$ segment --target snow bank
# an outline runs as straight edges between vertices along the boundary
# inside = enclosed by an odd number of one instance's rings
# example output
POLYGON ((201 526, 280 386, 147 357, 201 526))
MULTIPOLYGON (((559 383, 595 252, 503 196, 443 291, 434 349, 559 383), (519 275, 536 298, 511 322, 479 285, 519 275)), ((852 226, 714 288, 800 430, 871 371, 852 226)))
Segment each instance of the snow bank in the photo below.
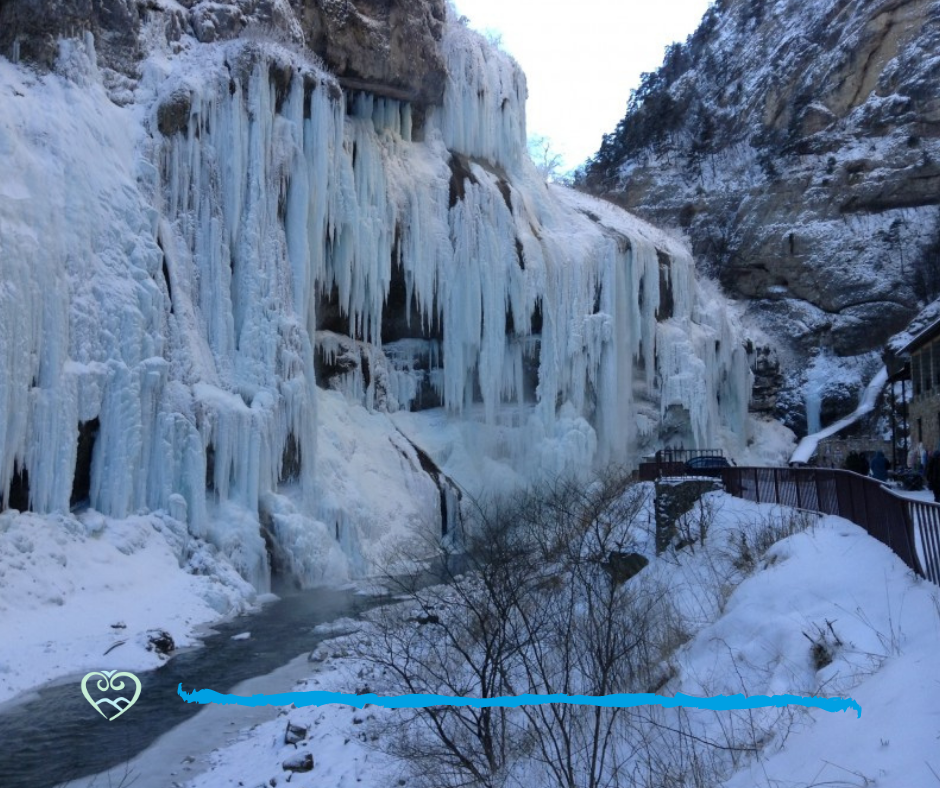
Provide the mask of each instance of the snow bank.
MULTIPOLYGON (((767 757, 746 768, 725 784, 729 787, 824 784, 874 784, 894 788, 935 784, 940 761, 936 756, 936 695, 924 688, 938 686, 940 674, 935 657, 940 641, 937 588, 913 576, 891 552, 856 526, 836 517, 826 518, 814 533, 793 537, 770 551, 774 565, 745 583, 736 593, 724 622, 710 634, 718 644, 726 636, 730 652, 741 654, 762 681, 745 672, 743 679, 725 680, 713 686, 771 688, 788 684, 825 695, 850 694, 862 707, 861 719, 845 714, 810 713, 811 724, 796 727, 785 741, 777 740, 767 757), (812 635, 829 625, 840 640, 832 664, 814 674, 808 662, 805 633, 812 635)), ((699 639, 703 662, 718 650, 699 639)), ((718 677, 721 662, 714 661, 711 675, 718 677)))
MULTIPOLYGON (((940 642, 936 588, 914 577, 889 549, 843 518, 810 516, 796 532, 755 557, 750 577, 732 565, 742 533, 752 538, 765 526, 783 528, 801 514, 779 507, 754 504, 722 494, 707 496, 716 516, 705 547, 657 557, 629 584, 669 588, 691 639, 677 651, 668 668, 673 677, 659 694, 789 694, 852 697, 862 706, 862 715, 793 708, 767 711, 682 713, 681 725, 688 732, 721 745, 744 742, 751 725, 775 724, 758 757, 703 747, 700 752, 702 770, 717 766, 725 771, 708 784, 747 786, 807 785, 825 781, 841 784, 930 785, 936 729, 932 693, 923 691, 940 680, 935 654, 940 642), (828 664, 820 665, 811 641, 824 639, 830 649, 828 664)), ((180 766, 166 766, 194 776, 186 784, 193 788, 265 782, 282 774, 281 763, 301 752, 314 753, 316 774, 332 784, 378 784, 408 777, 406 767, 382 748, 396 729, 397 711, 330 706, 285 710, 285 716, 244 733, 244 740, 207 755, 192 748, 180 766), (284 745, 286 721, 310 729, 307 739, 296 745, 284 745)), ((367 626, 361 632, 321 646, 308 676, 295 689, 340 692, 381 692, 382 677, 353 655, 371 635, 367 626)), ((662 729, 648 737, 648 747, 660 746, 664 741, 662 729)), ((680 719, 662 719, 676 727, 680 719)))
POLYGON ((0 702, 56 677, 104 669, 148 669, 163 661, 154 651, 148 650, 147 630, 159 628, 169 633, 178 647, 194 644, 196 626, 248 610, 255 592, 211 546, 190 536, 185 524, 164 515, 135 516, 120 521, 94 514, 42 516, 9 511, 0 514, 0 576, 4 592, 0 596, 0 626, 5 644, 0 653, 0 702))

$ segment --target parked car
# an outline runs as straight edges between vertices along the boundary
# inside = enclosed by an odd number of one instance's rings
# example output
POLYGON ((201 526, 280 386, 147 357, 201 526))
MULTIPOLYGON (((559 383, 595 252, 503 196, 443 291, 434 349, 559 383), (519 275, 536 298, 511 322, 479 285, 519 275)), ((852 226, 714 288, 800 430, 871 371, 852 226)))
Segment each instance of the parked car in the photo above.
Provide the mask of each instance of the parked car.
POLYGON ((685 473, 692 475, 700 475, 721 477, 721 469, 730 467, 730 462, 724 456, 718 455, 704 455, 690 458, 685 464, 685 473))

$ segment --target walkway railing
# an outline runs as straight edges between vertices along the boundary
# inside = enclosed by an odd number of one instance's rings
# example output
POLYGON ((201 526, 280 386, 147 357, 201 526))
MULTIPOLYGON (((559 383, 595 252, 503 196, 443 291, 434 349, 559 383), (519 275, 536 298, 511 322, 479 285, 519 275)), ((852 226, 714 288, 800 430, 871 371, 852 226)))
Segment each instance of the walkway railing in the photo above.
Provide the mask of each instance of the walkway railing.
POLYGON ((709 475, 720 476, 729 494, 759 503, 774 503, 843 517, 861 526, 872 536, 891 548, 915 573, 940 585, 940 504, 902 497, 875 480, 849 471, 817 468, 779 468, 732 467, 713 470, 709 475))
POLYGON ((711 457, 723 457, 725 452, 721 449, 688 449, 666 448, 656 452, 656 462, 661 463, 684 463, 692 459, 708 456, 711 457))

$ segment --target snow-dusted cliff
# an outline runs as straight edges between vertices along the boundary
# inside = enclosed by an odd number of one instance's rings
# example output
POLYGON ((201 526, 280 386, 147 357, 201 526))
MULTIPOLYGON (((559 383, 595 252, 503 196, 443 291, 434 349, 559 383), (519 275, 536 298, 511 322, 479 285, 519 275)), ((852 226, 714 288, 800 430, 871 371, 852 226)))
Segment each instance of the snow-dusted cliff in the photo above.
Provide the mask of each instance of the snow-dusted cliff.
POLYGON ((168 41, 166 33, 180 8, 157 2, 142 12, 141 45, 148 53, 133 81, 97 66, 93 36, 63 42, 55 72, 43 75, 0 59, 0 495, 7 506, 51 513, 83 501, 109 518, 162 509, 223 551, 258 589, 268 585, 272 561, 305 583, 366 575, 385 565, 391 552, 453 526, 459 485, 478 496, 538 478, 618 462, 628 465, 663 443, 744 449, 751 373, 733 318, 711 289, 698 286, 690 254, 681 244, 604 202, 544 186, 525 153, 525 80, 515 63, 456 22, 447 23, 439 47, 448 74, 442 103, 414 108, 406 100, 343 87, 302 49, 261 34, 204 44, 184 32, 168 41))
MULTIPOLYGON (((681 227, 689 236, 700 266, 719 278, 727 293, 748 303, 748 319, 767 330, 785 373, 783 397, 762 399, 761 407, 802 433, 821 400, 824 422, 851 413, 862 389, 879 368, 882 346, 940 292, 940 92, 940 2, 923 0, 715 0, 695 33, 683 44, 672 44, 660 69, 647 75, 633 96, 627 114, 605 139, 586 176, 593 189, 657 225, 681 227), (835 383, 820 388, 811 371, 821 366, 836 370, 835 383)), ((775 389, 773 364, 759 388, 775 389)))

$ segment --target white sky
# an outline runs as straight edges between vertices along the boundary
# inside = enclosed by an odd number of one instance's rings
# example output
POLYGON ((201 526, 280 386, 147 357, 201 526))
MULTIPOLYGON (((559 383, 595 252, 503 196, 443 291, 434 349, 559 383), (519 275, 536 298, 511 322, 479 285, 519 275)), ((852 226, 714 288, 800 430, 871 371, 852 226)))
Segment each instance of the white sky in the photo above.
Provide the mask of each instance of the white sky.
POLYGON ((574 168, 599 149, 602 135, 611 131, 624 114, 631 89, 638 86, 641 73, 654 70, 662 63, 665 47, 675 41, 683 41, 695 30, 711 0, 580 0, 564 4, 555 0, 539 3, 520 0, 454 0, 459 12, 468 17, 474 30, 500 32, 503 48, 514 56, 526 73, 528 82, 527 129, 530 137, 537 134, 550 138, 554 149, 564 155, 566 167, 574 168))

